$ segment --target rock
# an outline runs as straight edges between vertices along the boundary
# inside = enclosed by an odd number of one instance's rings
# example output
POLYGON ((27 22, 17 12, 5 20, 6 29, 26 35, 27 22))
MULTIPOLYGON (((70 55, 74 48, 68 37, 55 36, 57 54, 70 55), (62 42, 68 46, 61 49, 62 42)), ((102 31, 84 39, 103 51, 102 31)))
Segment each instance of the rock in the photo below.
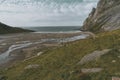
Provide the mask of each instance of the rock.
POLYGON ((37 64, 32 64, 30 65, 29 65, 24 68, 25 70, 28 69, 34 69, 39 67, 39 65, 37 64))
POLYGON ((120 56, 117 57, 120 58, 120 56))
POLYGON ((87 63, 91 61, 93 61, 97 59, 103 55, 109 52, 111 50, 109 49, 104 49, 106 50, 99 51, 95 51, 92 53, 86 55, 82 58, 78 64, 82 65, 83 64, 87 63))
POLYGON ((116 61, 117 60, 112 60, 112 63, 115 63, 116 61))
POLYGON ((94 68, 88 69, 85 68, 81 69, 81 72, 84 73, 95 73, 99 72, 103 70, 102 68, 94 68))
POLYGON ((96 10, 94 7, 93 9, 91 13, 90 13, 88 18, 84 21, 84 24, 82 28, 80 29, 94 32, 108 31, 115 30, 120 28, 120 0, 100 0, 98 4, 96 10))
POLYGON ((120 80, 120 77, 112 77, 112 80, 120 80))
POLYGON ((38 55, 36 56, 40 56, 43 52, 40 52, 36 54, 38 55))
POLYGON ((70 74, 74 73, 76 71, 70 71, 70 74))
POLYGON ((4 43, 0 44, 2 46, 8 45, 6 44, 8 43, 4 43))
POLYGON ((0 75, 0 80, 7 80, 7 77, 6 76, 0 75))

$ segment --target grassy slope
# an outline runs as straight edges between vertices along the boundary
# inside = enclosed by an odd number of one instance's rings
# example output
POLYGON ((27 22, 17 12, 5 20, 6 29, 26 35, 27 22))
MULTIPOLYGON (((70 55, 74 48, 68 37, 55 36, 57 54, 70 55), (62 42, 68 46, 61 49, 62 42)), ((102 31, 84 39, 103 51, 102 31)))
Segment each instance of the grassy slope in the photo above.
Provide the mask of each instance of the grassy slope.
POLYGON ((27 30, 19 28, 15 28, 14 26, 14 28, 9 26, 2 23, 0 23, 0 34, 15 33, 26 32, 31 32, 31 30, 27 30))
POLYGON ((58 48, 54 50, 50 50, 46 52, 42 55, 38 57, 25 62, 20 62, 22 63, 17 64, 13 67, 10 68, 4 72, 2 74, 6 75, 8 78, 8 80, 110 80, 109 77, 114 76, 120 76, 120 68, 119 70, 120 63, 119 65, 120 60, 117 57, 119 54, 120 53, 118 49, 120 49, 120 30, 115 30, 117 31, 107 32, 106 32, 98 34, 97 35, 96 39, 88 38, 90 39, 80 40, 75 42, 69 43, 60 48, 58 48), (82 65, 77 65, 77 64, 81 59, 84 55, 88 54, 96 50, 108 49, 109 48, 114 49, 108 53, 110 53, 103 56, 99 59, 97 61, 91 62, 88 64, 82 65), (99 73, 91 74, 84 74, 80 72, 81 68, 85 68, 86 67, 90 68, 93 67, 101 67, 105 69, 105 70, 99 73), (40 66, 40 67, 36 69, 31 69, 27 70, 23 69, 30 64, 39 64, 40 66), (114 59, 118 61, 115 63, 111 63, 112 59, 113 61, 114 59))

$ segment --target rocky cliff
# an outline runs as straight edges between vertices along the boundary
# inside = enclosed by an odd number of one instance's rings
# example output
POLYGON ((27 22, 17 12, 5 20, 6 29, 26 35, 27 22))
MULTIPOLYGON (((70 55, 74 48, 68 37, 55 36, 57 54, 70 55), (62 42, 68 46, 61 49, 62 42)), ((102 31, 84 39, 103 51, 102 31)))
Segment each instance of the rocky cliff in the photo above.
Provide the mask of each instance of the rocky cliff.
POLYGON ((7 25, 0 22, 0 34, 12 33, 16 33, 27 32, 32 32, 30 30, 20 29, 22 28, 11 27, 7 25))
POLYGON ((82 28, 80 29, 94 32, 107 31, 115 30, 120 28, 120 0, 100 0, 98 3, 97 8, 93 8, 92 12, 90 13, 88 17, 85 21, 82 28))

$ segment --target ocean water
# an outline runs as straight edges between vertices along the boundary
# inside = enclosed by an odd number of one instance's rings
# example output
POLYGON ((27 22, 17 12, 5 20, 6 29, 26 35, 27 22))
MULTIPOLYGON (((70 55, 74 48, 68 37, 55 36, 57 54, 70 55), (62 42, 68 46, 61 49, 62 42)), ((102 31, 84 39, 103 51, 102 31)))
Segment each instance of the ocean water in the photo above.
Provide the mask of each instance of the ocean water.
POLYGON ((80 26, 84 23, 83 22, 88 15, 94 6, 95 8, 98 1, 99 0, 0 0, 0 22, 3 22, 9 25, 17 27, 30 26, 80 26))
POLYGON ((76 32, 80 32, 80 26, 53 26, 55 27, 50 26, 48 27, 22 27, 25 29, 33 30, 37 32, 38 33, 70 33, 73 32, 71 33, 76 32))

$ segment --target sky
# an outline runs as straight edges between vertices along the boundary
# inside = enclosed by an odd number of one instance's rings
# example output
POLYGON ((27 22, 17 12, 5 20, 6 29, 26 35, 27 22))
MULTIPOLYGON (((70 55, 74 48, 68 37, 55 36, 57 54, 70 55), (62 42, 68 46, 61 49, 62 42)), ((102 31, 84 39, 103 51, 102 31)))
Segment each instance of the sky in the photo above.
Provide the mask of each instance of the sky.
POLYGON ((93 7, 96 7, 98 0, 0 0, 0 22, 2 22, 11 26, 17 27, 21 27, 40 26, 80 26, 84 23, 83 22, 91 11, 93 7))

